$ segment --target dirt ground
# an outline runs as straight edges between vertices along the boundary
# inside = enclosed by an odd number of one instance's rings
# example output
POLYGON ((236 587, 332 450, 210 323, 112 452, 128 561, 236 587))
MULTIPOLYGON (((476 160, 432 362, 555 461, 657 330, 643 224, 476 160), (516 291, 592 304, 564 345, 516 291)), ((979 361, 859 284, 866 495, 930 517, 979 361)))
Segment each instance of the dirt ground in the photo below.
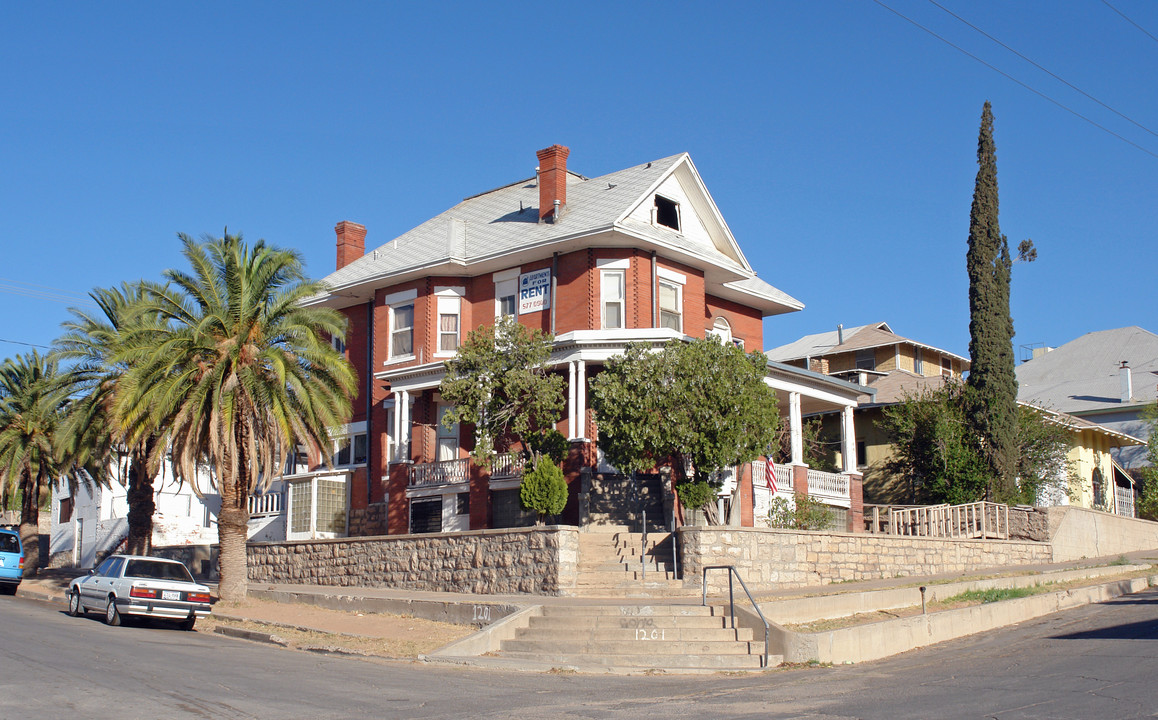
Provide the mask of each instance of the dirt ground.
POLYGON ((433 651, 475 631, 472 627, 432 621, 414 617, 374 613, 359 613, 325 609, 298 603, 281 603, 251 598, 242 603, 216 603, 212 616, 197 622, 197 632, 213 632, 216 627, 224 625, 273 634, 285 646, 302 649, 329 649, 368 655, 395 658, 413 658, 433 651), (229 616, 245 617, 237 621, 229 616), (302 631, 303 627, 314 631, 302 631))

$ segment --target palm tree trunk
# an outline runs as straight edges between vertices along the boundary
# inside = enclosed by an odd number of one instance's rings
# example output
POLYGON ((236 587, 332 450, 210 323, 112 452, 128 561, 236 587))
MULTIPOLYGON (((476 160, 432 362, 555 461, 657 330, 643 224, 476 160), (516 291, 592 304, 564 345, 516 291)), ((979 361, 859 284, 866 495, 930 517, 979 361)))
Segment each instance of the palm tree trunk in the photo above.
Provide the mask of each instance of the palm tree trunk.
POLYGON ((239 468, 238 477, 228 479, 222 483, 222 506, 218 516, 219 544, 219 596, 221 600, 232 602, 244 601, 247 596, 247 553, 246 548, 249 518, 246 487, 243 463, 239 468))
POLYGON ((20 533, 25 558, 24 573, 26 577, 36 576, 40 565, 39 518, 40 476, 27 475, 22 485, 20 533))
POLYGON ((155 509, 153 479, 147 468, 147 455, 149 448, 143 453, 133 453, 129 460, 129 484, 127 499, 129 508, 127 516, 128 522, 128 531, 127 550, 128 554, 147 555, 151 552, 152 520, 155 509))

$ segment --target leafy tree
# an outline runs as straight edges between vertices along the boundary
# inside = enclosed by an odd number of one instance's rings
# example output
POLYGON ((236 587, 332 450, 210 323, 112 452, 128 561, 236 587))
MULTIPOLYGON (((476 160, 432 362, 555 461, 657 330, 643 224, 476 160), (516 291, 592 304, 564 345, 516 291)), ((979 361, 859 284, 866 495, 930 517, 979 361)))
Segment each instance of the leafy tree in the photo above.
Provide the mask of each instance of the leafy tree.
POLYGON ((894 447, 894 454, 886 465, 886 471, 903 476, 909 484, 911 498, 925 502, 958 504, 976 501, 984 497, 990 478, 990 470, 981 452, 978 436, 973 433, 969 424, 964 400, 965 388, 960 382, 951 382, 939 388, 927 390, 883 410, 884 426, 894 447))
POLYGON ((909 482, 911 496, 916 500, 933 503, 961 504, 989 498, 1001 502, 1034 504, 1043 491, 1061 489, 1068 482, 1069 470, 1067 456, 1070 441, 1068 429, 1042 412, 1027 406, 1019 406, 1017 419, 1015 485, 997 495, 988 495, 993 476, 981 441, 969 425, 968 389, 961 382, 949 382, 940 388, 922 392, 884 410, 884 426, 894 446, 894 455, 886 466, 888 472, 899 474, 909 482))
POLYGON ((206 465, 211 471, 210 485, 219 492, 220 597, 227 601, 242 601, 247 593, 246 549, 249 495, 278 476, 287 450, 301 444, 312 454, 330 459, 329 429, 348 421, 357 380, 353 368, 331 345, 328 338, 345 336, 345 318, 333 309, 303 304, 325 286, 305 279, 299 254, 275 248, 261 240, 249 247, 238 234, 221 238, 206 237, 201 244, 180 233, 191 272, 167 270, 168 287, 150 289, 147 311, 164 320, 163 330, 152 332, 152 340, 132 353, 116 399, 116 411, 132 430, 129 440, 136 442, 168 423, 174 471, 200 494, 197 469, 206 465))
POLYGON ((147 555, 151 549, 152 519, 155 509, 153 481, 158 472, 165 447, 165 425, 159 425, 154 432, 143 433, 132 443, 124 419, 114 413, 113 400, 118 384, 128 368, 127 358, 138 346, 151 342, 155 332, 161 329, 163 321, 156 315, 143 312, 147 284, 143 282, 121 284, 119 288, 95 289, 90 294, 101 313, 71 308, 72 318, 63 324, 65 332, 56 342, 55 356, 76 362, 72 369, 73 391, 80 395, 67 423, 71 431, 65 435, 74 446, 84 438, 79 428, 88 427, 101 430, 102 439, 92 450, 105 465, 115 464, 117 478, 127 486, 128 520, 127 552, 147 555))
MULTIPOLYGON (((999 205, 993 120, 990 103, 985 102, 982 114, 977 154, 979 168, 976 177, 971 213, 966 263, 969 280, 970 344, 971 367, 968 379, 969 426, 978 437, 983 456, 989 467, 992 481, 987 488, 987 496, 1016 494, 1018 411, 1012 340, 1014 333, 1009 307, 1012 262, 1007 239, 999 230, 999 205)), ((1029 240, 1018 249, 1023 259, 1030 260, 1037 256, 1029 240)))
POLYGON ((598 421, 600 444, 608 461, 623 472, 640 472, 671 462, 682 482, 676 487, 681 496, 693 496, 698 505, 684 503, 691 508, 701 506, 713 495, 689 484, 700 483, 715 485, 710 473, 753 460, 776 449, 779 416, 775 395, 764 382, 767 360, 759 351, 746 356, 741 350, 712 336, 704 339, 669 343, 657 352, 645 345, 630 345, 623 355, 611 359, 592 383, 592 406, 598 421), (695 473, 690 477, 681 477, 689 463, 695 473))
POLYGON ((566 504, 568 496, 568 488, 562 471, 556 463, 546 456, 540 456, 531 469, 524 474, 520 488, 520 499, 523 509, 538 512, 538 523, 542 524, 547 516, 555 516, 562 512, 566 504))
MULTIPOLYGON (((20 495, 20 531, 26 558, 26 575, 35 575, 40 565, 38 533, 40 507, 53 483, 62 479, 73 487, 104 480, 103 468, 87 451, 89 443, 85 441, 74 443, 75 451, 68 451, 64 426, 70 409, 68 380, 59 370, 56 361, 34 352, 6 360, 0 368, 0 485, 6 498, 20 495)), ((93 435, 85 428, 88 439, 93 435)))
POLYGON ((774 528, 809 530, 824 530, 830 528, 834 521, 834 513, 829 506, 802 493, 796 493, 792 504, 784 497, 774 497, 769 514, 770 525, 774 528))
POLYGON ((494 452, 504 452, 517 442, 529 449, 533 436, 551 433, 560 418, 564 404, 564 378, 550 372, 552 337, 538 329, 532 330, 508 315, 502 318, 492 327, 482 326, 468 334, 454 358, 446 361, 446 373, 440 387, 440 394, 455 407, 444 415, 444 423, 449 427, 456 422, 468 423, 475 427, 476 443, 471 455, 482 465, 489 466, 494 452))

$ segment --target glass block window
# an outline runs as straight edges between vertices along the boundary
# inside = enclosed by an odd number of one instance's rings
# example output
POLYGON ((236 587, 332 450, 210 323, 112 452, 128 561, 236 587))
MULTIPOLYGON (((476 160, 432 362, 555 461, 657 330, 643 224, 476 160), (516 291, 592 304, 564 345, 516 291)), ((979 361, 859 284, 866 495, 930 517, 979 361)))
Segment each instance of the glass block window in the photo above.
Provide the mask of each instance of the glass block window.
POLYGON ((324 478, 317 480, 317 521, 316 530, 320 532, 342 534, 346 533, 346 485, 344 481, 324 478))
POLYGON ((311 497, 311 483, 308 479, 304 481, 292 482, 288 484, 290 516, 289 521, 289 532, 294 533, 309 533, 311 529, 310 523, 312 502, 311 497))

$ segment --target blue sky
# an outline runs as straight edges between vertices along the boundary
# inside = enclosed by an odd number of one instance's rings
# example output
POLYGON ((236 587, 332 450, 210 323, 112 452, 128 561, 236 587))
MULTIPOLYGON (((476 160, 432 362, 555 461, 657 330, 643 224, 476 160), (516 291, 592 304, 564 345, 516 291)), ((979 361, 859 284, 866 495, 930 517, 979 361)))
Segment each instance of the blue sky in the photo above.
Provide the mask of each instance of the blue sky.
POLYGON ((940 4, 1125 117, 1083 96, 926 0, 881 0, 891 8, 1068 108, 1069 112, 869 0, 809 2, 469 3, 1 3, 0 12, 0 191, 0 357, 29 349, 11 341, 50 345, 68 304, 27 293, 82 297, 93 287, 152 277, 182 263, 176 232, 220 234, 224 228, 300 250, 315 278, 334 269, 334 223, 347 218, 367 225, 369 247, 385 242, 469 195, 533 175, 536 150, 557 142, 571 147, 570 168, 590 177, 687 150, 758 275, 804 302, 805 311, 766 320, 766 348, 815 332, 884 320, 902 335, 967 355, 968 311, 964 262, 981 104, 993 102, 1003 229, 1013 245, 1030 236, 1039 250, 1038 262, 1015 267, 1012 304, 1017 344, 1061 344, 1089 331, 1136 324, 1155 331, 1158 178, 1158 5, 1142 0, 991 3, 940 0, 940 4))

